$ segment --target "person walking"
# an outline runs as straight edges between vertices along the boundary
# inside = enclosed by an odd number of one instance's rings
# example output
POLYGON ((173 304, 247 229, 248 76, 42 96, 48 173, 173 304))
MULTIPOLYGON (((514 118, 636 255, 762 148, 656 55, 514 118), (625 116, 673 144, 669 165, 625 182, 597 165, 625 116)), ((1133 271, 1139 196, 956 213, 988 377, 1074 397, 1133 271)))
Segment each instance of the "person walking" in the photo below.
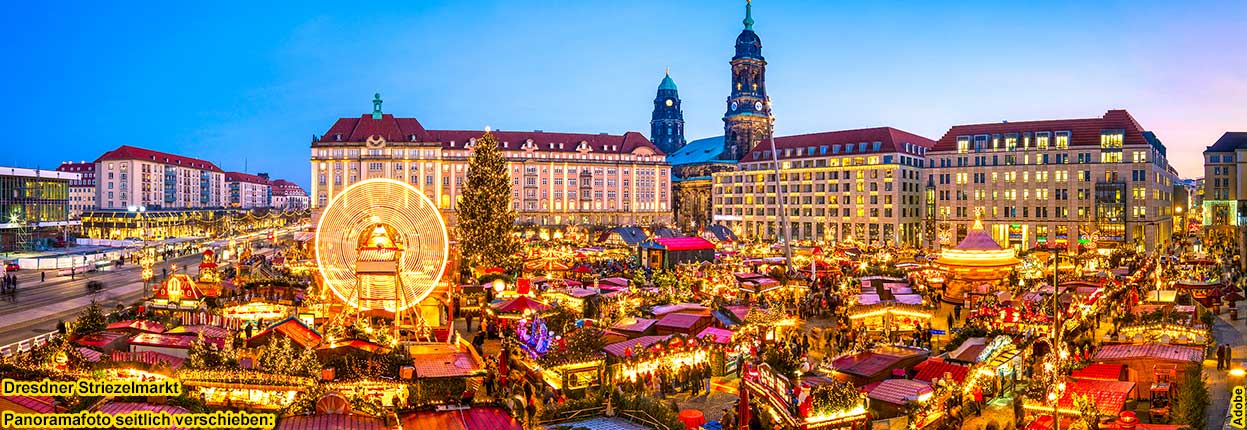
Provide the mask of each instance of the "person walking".
POLYGON ((1225 348, 1223 345, 1218 347, 1216 351, 1217 363, 1217 370, 1223 370, 1223 366, 1225 359, 1225 348))
POLYGON ((46 271, 41 271, 40 274, 40 282, 42 283, 45 281, 46 277, 46 271))

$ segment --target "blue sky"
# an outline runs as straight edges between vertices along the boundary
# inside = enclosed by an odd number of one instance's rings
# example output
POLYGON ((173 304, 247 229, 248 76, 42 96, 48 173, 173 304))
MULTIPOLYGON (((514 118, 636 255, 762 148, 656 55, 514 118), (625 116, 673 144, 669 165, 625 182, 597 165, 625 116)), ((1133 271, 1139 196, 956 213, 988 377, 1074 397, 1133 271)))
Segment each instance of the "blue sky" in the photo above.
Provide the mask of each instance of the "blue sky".
MULTIPOLYGON (((14 145, 0 157, 0 164, 50 168, 64 160, 91 159, 124 143, 208 159, 228 170, 266 172, 307 186, 310 137, 325 132, 336 118, 370 112, 372 93, 381 91, 387 113, 417 117, 428 128, 469 129, 485 127, 585 132, 648 131, 651 103, 665 67, 670 67, 683 99, 689 140, 719 134, 729 80, 728 64, 743 13, 743 1, 452 2, 297 2, 275 6, 262 2, 146 2, 14 3, 1 18, 6 65, 0 68, 0 93, 6 98, 0 123, 14 145)), ((1247 130, 1247 31, 1247 2, 1118 1, 1114 2, 846 2, 757 0, 753 13, 769 66, 767 79, 780 135, 886 125, 938 139, 951 124, 1096 116, 1111 108, 1126 108, 1168 145, 1172 161, 1184 177, 1203 176, 1199 152, 1227 130, 1247 130)))

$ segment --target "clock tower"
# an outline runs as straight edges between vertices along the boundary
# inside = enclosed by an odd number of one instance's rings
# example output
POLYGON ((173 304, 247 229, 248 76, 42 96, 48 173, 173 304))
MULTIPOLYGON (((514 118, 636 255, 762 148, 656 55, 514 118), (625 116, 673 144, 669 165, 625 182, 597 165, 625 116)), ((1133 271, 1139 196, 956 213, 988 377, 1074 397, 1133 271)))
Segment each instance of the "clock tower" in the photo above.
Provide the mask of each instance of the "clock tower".
POLYGON ((685 145, 684 132, 684 121, 679 97, 676 85, 669 75, 669 69, 658 87, 652 115, 650 139, 663 152, 669 154, 673 153, 685 145))
POLYGON ((724 152, 720 157, 724 159, 739 160, 758 143, 771 137, 773 129, 765 86, 765 70, 766 62, 761 53, 761 41, 752 28, 751 3, 746 0, 746 15, 743 21, 744 28, 736 39, 735 54, 731 61, 732 78, 730 95, 727 99, 727 110, 724 117, 724 152))

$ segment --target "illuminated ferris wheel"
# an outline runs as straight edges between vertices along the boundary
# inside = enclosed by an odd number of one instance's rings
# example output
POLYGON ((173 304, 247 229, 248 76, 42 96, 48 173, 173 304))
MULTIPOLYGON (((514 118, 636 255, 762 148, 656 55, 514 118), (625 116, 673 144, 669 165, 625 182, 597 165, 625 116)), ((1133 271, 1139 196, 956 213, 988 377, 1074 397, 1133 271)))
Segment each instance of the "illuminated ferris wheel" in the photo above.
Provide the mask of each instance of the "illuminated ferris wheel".
POLYGON ((391 179, 371 179, 351 185, 330 200, 317 225, 315 249, 317 263, 327 289, 344 303, 360 311, 379 310, 397 313, 415 306, 431 293, 440 279, 447 261, 448 249, 447 229, 437 208, 427 196, 411 185, 391 179))

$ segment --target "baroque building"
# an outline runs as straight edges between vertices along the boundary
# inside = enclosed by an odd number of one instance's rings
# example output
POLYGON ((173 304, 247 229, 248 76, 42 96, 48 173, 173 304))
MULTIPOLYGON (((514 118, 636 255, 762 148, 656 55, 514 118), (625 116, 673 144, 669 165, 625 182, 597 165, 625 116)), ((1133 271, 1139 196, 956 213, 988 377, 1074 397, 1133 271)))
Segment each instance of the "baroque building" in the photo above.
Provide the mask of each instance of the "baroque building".
POLYGON ((752 29, 754 22, 751 15, 751 2, 746 2, 746 15, 743 21, 744 28, 737 38, 735 45, 735 54, 730 62, 732 75, 730 95, 727 99, 727 109, 724 116, 724 146, 726 159, 739 160, 760 142, 768 140, 772 134, 773 126, 770 116, 769 100, 766 94, 765 79, 766 62, 762 55, 760 38, 752 29))
POLYGON ((665 153, 670 154, 674 152, 685 145, 684 132, 684 119, 677 88, 668 71, 660 83, 654 101, 654 108, 652 113, 650 138, 652 143, 665 153))
MULTIPOLYGON (((671 173, 665 154, 639 132, 627 132, 621 135, 494 130, 494 135, 507 162, 512 179, 512 205, 519 215, 516 223, 553 230, 551 234, 575 228, 584 229, 625 225, 664 225, 671 222, 671 173)), ((333 197, 352 184, 371 178, 389 178, 406 182, 425 193, 443 213, 453 228, 456 205, 464 184, 469 158, 478 138, 484 133, 479 130, 428 130, 415 118, 402 118, 382 113, 380 95, 376 96, 373 113, 351 118, 340 118, 322 135, 314 137, 311 143, 311 206, 323 209, 333 197)))
POLYGON ((672 184, 674 217, 677 228, 686 230, 706 228, 712 224, 711 179, 714 173, 736 170, 737 161, 758 143, 769 139, 773 130, 765 87, 765 61, 761 54, 761 40, 753 30, 751 3, 747 2, 743 29, 736 39, 734 56, 731 61, 731 88, 724 117, 724 135, 695 140, 669 154, 668 160, 672 165, 672 184))

